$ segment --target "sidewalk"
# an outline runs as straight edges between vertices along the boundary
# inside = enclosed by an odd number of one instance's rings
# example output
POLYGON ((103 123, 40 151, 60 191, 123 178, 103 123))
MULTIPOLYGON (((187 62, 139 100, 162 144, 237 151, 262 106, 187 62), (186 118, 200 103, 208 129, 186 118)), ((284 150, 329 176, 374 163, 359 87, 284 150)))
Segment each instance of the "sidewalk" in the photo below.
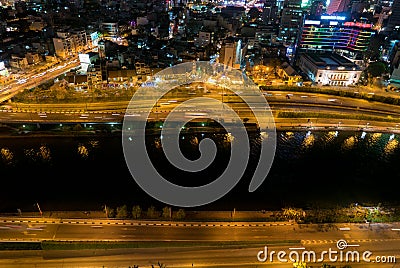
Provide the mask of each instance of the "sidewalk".
MULTIPOLYGON (((185 211, 185 221, 267 221, 277 216, 281 211, 208 211, 185 211)), ((8 217, 26 219, 32 218, 55 219, 89 219, 93 220, 102 219, 108 219, 103 211, 47 211, 49 212, 43 212, 42 216, 39 212, 24 212, 20 214, 16 213, 4 213, 0 214, 0 217, 9 218, 8 217)), ((151 220, 144 217, 139 220, 151 220)), ((166 220, 161 218, 160 218, 154 220, 166 220)))

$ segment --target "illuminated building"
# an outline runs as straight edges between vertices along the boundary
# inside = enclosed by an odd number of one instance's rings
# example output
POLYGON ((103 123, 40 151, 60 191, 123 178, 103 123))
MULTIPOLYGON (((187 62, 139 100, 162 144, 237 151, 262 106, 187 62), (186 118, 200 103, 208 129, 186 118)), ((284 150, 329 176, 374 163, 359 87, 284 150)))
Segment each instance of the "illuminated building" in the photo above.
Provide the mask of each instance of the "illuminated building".
POLYGON ((65 58, 71 56, 75 53, 83 51, 87 49, 88 43, 86 31, 82 30, 61 30, 56 32, 57 36, 53 38, 55 52, 58 57, 65 58))
POLYGON ((279 37, 287 47, 295 43, 296 43, 299 30, 301 23, 303 19, 303 11, 300 5, 301 5, 300 0, 286 0, 282 12, 280 23, 279 33, 279 37))
POLYGON ((231 41, 229 40, 224 43, 221 48, 219 59, 220 59, 219 62, 223 64, 234 68, 237 69, 241 68, 242 64, 243 58, 245 47, 242 43, 242 40, 238 39, 240 40, 235 41, 231 41))
POLYGON ((103 22, 101 25, 102 30, 105 31, 107 37, 114 38, 116 38, 118 35, 118 23, 116 22, 103 22))
POLYGON ((394 0, 392 5, 391 8, 391 15, 390 15, 386 30, 388 31, 392 31, 396 29, 398 30, 400 27, 400 0, 394 0))
POLYGON ((313 20, 305 19, 303 25, 301 34, 298 45, 298 52, 330 52, 334 51, 351 59, 358 59, 362 58, 362 54, 368 49, 371 37, 375 32, 372 28, 372 24, 344 21, 347 19, 342 16, 321 16, 319 20, 313 20))
POLYGON ((346 12, 350 3, 350 0, 331 0, 327 8, 327 14, 332 15, 330 14, 341 13, 346 12))
POLYGON ((325 85, 342 86, 355 85, 358 81, 362 72, 361 68, 354 63, 343 57, 337 54, 331 53, 305 53, 300 55, 300 57, 298 61, 298 65, 300 68, 310 79, 314 83, 318 85, 325 85))
POLYGON ((2 85, 6 83, 11 81, 13 78, 10 74, 3 61, 0 61, 0 85, 2 85))

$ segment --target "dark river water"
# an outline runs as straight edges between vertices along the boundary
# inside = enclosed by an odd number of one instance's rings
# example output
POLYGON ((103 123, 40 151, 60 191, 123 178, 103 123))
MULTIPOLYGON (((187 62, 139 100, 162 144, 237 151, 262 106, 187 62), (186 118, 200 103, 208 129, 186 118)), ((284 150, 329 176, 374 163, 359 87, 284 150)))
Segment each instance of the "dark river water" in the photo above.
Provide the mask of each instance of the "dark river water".
MULTIPOLYGON (((231 192, 216 202, 195 209, 228 210, 233 208, 244 210, 279 209, 284 206, 308 207, 313 206, 327 207, 339 205, 347 205, 354 202, 366 204, 399 204, 400 174, 400 137, 389 134, 353 132, 315 132, 300 131, 296 132, 278 132, 277 150, 272 168, 262 186, 252 193, 246 192, 257 161, 259 144, 255 137, 251 137, 252 154, 245 174, 242 179, 231 192)), ((100 210, 104 205, 113 206, 138 204, 144 207, 153 205, 160 209, 165 205, 152 198, 139 188, 131 176, 125 163, 120 136, 106 137, 28 137, 0 138, 0 212, 14 212, 18 207, 24 211, 35 211, 34 203, 38 202, 43 210, 100 210)), ((195 159, 199 154, 197 144, 204 136, 214 139, 218 148, 217 158, 206 170, 195 174, 188 174, 173 167, 166 160, 159 145, 159 140, 150 135, 147 139, 149 154, 159 172, 177 184, 186 185, 201 185, 211 181, 221 174, 229 160, 230 146, 224 134, 184 134, 181 143, 183 153, 189 158, 195 159)))

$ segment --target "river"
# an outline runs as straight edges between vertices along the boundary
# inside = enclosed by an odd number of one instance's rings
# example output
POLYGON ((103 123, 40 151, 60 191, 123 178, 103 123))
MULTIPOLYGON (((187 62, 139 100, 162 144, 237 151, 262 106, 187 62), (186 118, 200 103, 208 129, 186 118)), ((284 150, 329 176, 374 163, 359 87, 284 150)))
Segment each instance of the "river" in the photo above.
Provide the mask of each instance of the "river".
MULTIPOLYGON (((255 138, 251 137, 252 154, 245 174, 242 179, 232 191, 218 201, 196 208, 200 210, 228 210, 232 209, 245 210, 278 209, 285 206, 293 206, 306 208, 311 206, 330 207, 357 203, 369 205, 399 205, 398 193, 400 184, 400 137, 386 133, 369 133, 342 131, 297 131, 293 132, 278 132, 276 155, 271 169, 264 183, 253 193, 246 192, 258 158, 259 144, 255 138)), ((37 209, 34 205, 37 201, 43 210, 99 210, 105 205, 112 206, 140 204, 143 208, 153 205, 160 209, 165 205, 152 198, 139 188, 128 171, 124 158, 120 136, 54 136, 50 137, 0 137, 0 184, 0 212, 15 212, 18 208, 24 211, 33 211, 37 209)), ((206 171, 195 174, 188 174, 168 164, 159 145, 159 140, 148 136, 149 154, 160 173, 176 183, 183 185, 200 185, 211 181, 221 173, 229 160, 229 145, 224 134, 197 133, 182 135, 182 151, 189 158, 195 159, 199 154, 197 147, 199 140, 205 137, 213 138, 217 142, 218 152, 216 159, 206 171)))

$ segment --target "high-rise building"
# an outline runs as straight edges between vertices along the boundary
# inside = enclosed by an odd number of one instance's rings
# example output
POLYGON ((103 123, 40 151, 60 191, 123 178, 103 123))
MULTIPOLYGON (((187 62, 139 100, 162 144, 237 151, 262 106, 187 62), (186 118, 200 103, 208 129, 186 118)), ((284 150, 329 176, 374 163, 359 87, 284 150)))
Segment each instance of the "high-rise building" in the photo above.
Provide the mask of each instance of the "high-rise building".
POLYGON ((301 7, 301 0, 286 0, 282 12, 280 23, 279 33, 279 37, 284 44, 288 46, 296 43, 297 38, 301 23, 303 19, 303 11, 301 7))
POLYGON ((327 8, 327 14, 332 15, 330 14, 341 13, 346 12, 349 8, 350 0, 331 0, 327 8))
POLYGON ((375 32, 372 28, 373 24, 364 23, 360 22, 346 21, 346 18, 342 16, 321 16, 320 19, 316 20, 305 19, 303 24, 302 31, 298 44, 298 52, 330 52, 334 51, 351 59, 362 59, 362 55, 369 47, 371 37, 375 32))
POLYGON ((277 20, 278 8, 277 1, 275 0, 267 0, 264 4, 262 15, 262 21, 266 24, 272 23, 276 21, 277 20))
POLYGON ((394 0, 394 1, 391 7, 391 14, 389 17, 389 18, 387 25, 387 29, 385 29, 389 32, 400 28, 400 0, 394 0))

